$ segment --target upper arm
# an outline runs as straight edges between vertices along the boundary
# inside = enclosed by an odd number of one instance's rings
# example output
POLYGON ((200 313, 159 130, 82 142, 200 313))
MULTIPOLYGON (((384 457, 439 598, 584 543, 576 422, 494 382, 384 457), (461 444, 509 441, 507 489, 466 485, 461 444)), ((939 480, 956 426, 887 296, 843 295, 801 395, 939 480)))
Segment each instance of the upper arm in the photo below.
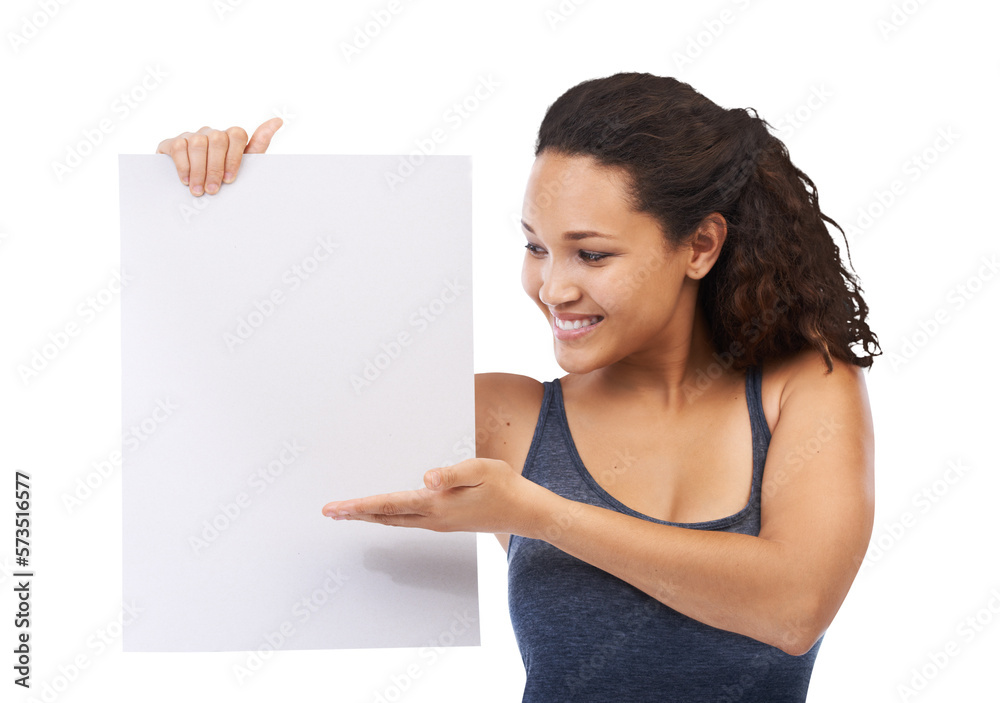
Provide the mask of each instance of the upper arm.
POLYGON ((503 447, 503 435, 509 422, 502 398, 504 381, 504 377, 510 375, 501 373, 477 373, 475 377, 476 447, 476 458, 503 458, 498 456, 503 447))
MULTIPOLYGON (((481 373, 475 375, 476 437, 476 457, 504 460, 516 470, 521 471, 529 448, 544 389, 541 383, 530 377, 506 373, 481 373)), ((509 534, 496 534, 497 538, 506 552, 509 541, 509 534)))
POLYGON ((789 550, 793 581, 801 587, 796 590, 805 600, 807 611, 814 614, 812 631, 818 636, 827 628, 842 603, 860 567, 871 536, 874 511, 874 431, 862 368, 834 359, 834 370, 828 374, 821 356, 813 351, 795 356, 782 372, 787 377, 781 394, 779 416, 769 445, 762 484, 760 537, 782 544, 789 550))
POLYGON ((506 461, 518 470, 522 469, 540 405, 543 386, 536 379, 520 375, 505 373, 481 373, 475 375, 476 438, 476 456, 480 458, 492 458, 506 461))

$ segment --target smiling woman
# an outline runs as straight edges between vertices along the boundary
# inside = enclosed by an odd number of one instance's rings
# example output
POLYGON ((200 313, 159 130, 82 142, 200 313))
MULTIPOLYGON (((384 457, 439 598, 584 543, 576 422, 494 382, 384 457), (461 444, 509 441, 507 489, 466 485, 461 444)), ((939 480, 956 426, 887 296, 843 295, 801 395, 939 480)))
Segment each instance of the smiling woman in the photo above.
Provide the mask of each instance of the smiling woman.
MULTIPOLYGON (((794 166, 767 123, 743 109, 724 110, 683 82, 634 72, 580 83, 552 104, 541 125, 521 219, 527 240, 521 282, 552 328, 555 357, 567 375, 547 382, 501 372, 476 375, 477 458, 425 472, 423 489, 330 502, 322 510, 329 517, 435 530, 494 532, 507 551, 510 615, 527 673, 524 701, 804 701, 819 644, 854 580, 871 535, 873 512, 873 426, 862 372, 879 352, 856 278, 843 265, 811 180, 794 166)), ((203 130, 162 142, 158 151, 172 155, 181 178, 197 196, 233 181, 243 151, 264 151, 277 125, 270 120, 249 139, 243 129, 203 130)))
POLYGON ((673 255, 658 221, 648 213, 637 211, 629 204, 626 175, 616 168, 606 167, 590 155, 572 155, 550 150, 539 153, 528 181, 526 200, 533 202, 554 182, 563 183, 560 195, 545 207, 537 207, 521 221, 528 240, 521 285, 552 323, 557 363, 569 373, 582 374, 609 365, 621 358, 622 344, 640 345, 651 341, 643 337, 656 329, 662 337, 658 347, 678 337, 665 327, 665 317, 670 315, 684 292, 694 295, 698 285, 681 286, 685 278, 683 257, 673 255))

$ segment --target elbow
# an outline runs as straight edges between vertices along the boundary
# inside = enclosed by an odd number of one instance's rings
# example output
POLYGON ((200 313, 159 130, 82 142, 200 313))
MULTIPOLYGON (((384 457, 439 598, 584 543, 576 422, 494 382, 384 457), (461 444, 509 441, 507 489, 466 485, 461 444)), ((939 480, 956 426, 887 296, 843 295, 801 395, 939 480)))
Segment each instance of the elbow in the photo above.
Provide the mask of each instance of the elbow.
POLYGON ((815 604, 794 609, 791 613, 787 611, 770 643, 785 653, 792 656, 801 656, 811 651, 828 627, 830 618, 826 617, 828 608, 815 604))
POLYGON ((802 656, 810 652, 823 633, 814 631, 807 635, 802 635, 784 640, 780 643, 776 645, 780 650, 789 655, 796 657, 802 656))

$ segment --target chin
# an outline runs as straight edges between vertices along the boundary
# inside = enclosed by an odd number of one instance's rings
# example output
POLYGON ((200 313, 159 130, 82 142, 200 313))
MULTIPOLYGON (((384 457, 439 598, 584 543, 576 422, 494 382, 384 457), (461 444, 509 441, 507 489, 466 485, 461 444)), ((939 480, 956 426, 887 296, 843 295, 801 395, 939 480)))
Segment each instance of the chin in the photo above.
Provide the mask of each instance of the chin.
POLYGON ((555 353, 555 359, 558 365, 565 371, 570 374, 583 375, 604 367, 607 364, 600 360, 596 359, 591 355, 583 354, 566 353, 560 354, 557 350, 555 353))

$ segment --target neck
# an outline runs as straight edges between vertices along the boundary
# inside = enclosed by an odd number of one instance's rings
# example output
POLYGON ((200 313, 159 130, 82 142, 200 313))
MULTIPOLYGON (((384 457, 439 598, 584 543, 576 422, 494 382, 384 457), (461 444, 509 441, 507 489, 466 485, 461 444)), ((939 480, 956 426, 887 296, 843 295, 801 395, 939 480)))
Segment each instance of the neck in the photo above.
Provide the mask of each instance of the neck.
POLYGON ((726 384, 713 384, 713 379, 726 379, 733 373, 720 360, 713 345, 707 320, 698 305, 692 301, 685 314, 678 315, 677 324, 671 326, 668 339, 661 347, 631 355, 613 364, 593 372, 591 381, 598 384, 609 393, 644 398, 661 406, 683 408, 705 394, 708 386, 722 387, 726 384))

